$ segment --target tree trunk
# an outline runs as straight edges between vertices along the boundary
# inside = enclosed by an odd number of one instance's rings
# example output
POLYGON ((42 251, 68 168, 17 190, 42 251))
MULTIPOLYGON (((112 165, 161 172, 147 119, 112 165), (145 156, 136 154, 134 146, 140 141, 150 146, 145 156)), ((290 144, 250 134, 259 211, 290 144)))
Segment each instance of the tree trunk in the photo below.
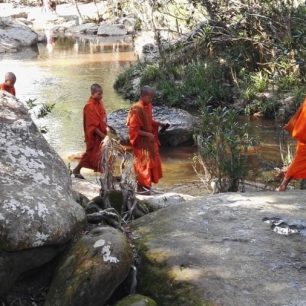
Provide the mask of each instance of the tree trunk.
POLYGON ((78 5, 77 0, 72 0, 73 4, 74 4, 78 14, 81 20, 83 21, 84 19, 79 9, 78 5))

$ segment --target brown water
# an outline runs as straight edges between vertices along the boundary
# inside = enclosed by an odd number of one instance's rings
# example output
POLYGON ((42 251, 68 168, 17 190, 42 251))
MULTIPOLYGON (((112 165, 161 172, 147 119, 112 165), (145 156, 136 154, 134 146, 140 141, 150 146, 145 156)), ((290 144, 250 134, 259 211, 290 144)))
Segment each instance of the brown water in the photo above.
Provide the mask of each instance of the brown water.
MULTIPOLYGON (((17 76, 16 89, 18 98, 22 100, 35 99, 39 103, 56 103, 55 107, 52 113, 45 118, 37 121, 38 126, 46 126, 49 131, 45 137, 66 163, 71 162, 72 168, 76 162, 68 158, 84 150, 82 123, 82 109, 89 96, 89 88, 92 83, 100 83, 104 90, 104 99, 107 113, 120 108, 129 108, 129 102, 125 100, 114 91, 113 84, 117 75, 136 60, 131 44, 124 41, 106 41, 102 38, 94 41, 89 41, 85 39, 61 38, 47 45, 40 45, 37 52, 28 50, 23 53, 3 55, 0 64, 0 71, 2 75, 7 71, 13 71, 17 76)), ((192 158, 196 150, 194 147, 184 148, 161 148, 161 154, 164 172, 164 177, 158 186, 163 187, 173 187, 198 180, 192 168, 192 158)), ((264 159, 275 161, 280 159, 278 147, 278 137, 279 129, 273 122, 259 120, 251 122, 252 130, 261 142, 261 146, 256 154, 261 154, 264 159)), ((84 170, 85 175, 92 175, 91 171, 84 170)), ((255 161, 253 167, 259 168, 255 161)))

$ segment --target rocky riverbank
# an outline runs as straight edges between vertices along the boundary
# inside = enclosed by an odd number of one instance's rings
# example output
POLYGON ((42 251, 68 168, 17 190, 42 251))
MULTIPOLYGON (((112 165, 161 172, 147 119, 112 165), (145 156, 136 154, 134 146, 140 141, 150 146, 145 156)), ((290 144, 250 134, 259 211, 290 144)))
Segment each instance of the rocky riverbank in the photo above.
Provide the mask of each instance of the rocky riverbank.
POLYGON ((161 14, 162 18, 156 20, 153 27, 153 21, 149 18, 151 7, 145 0, 140 6, 134 1, 122 9, 124 12, 119 9, 113 4, 103 2, 95 3, 80 3, 76 5, 71 3, 58 4, 52 9, 41 6, 37 3, 31 6, 19 5, 15 5, 12 3, 0 3, 0 53, 20 51, 24 47, 35 47, 37 42, 52 43, 52 37, 60 35, 79 36, 86 37, 90 40, 103 37, 113 37, 113 41, 119 40, 132 41, 131 37, 132 35, 136 54, 140 59, 146 52, 150 56, 156 51, 154 34, 152 31, 157 22, 161 27, 167 29, 163 35, 170 34, 167 27, 173 27, 175 22, 171 16, 166 17, 161 14), (28 37, 31 32, 35 39, 28 37), (143 49, 143 45, 148 45, 148 48, 143 49), (152 51, 150 46, 154 46, 152 51), (4 36, 4 29, 6 32, 4 36))
POLYGON ((23 305, 29 305, 34 298, 37 305, 76 305, 77 301, 82 305, 103 305, 129 274, 132 266, 133 254, 131 244, 121 229, 111 227, 103 220, 90 223, 86 206, 89 200, 72 190, 71 179, 65 164, 48 144, 33 122, 25 105, 7 92, 0 91, 0 140, 2 153, 0 157, 1 169, 0 187, 1 193, 0 210, 0 300, 6 305, 14 305, 14 300, 23 300, 23 305), (23 280, 28 280, 28 286, 23 280))
MULTIPOLYGON (((133 305, 138 301, 144 305, 156 305, 148 296, 154 299, 158 305, 302 305, 306 303, 304 274, 304 266, 306 217, 303 205, 304 191, 295 191, 280 193, 273 192, 233 193, 197 197, 174 193, 165 193, 152 196, 138 196, 138 204, 147 214, 124 226, 122 231, 105 224, 105 219, 93 222, 89 216, 95 209, 101 212, 100 202, 95 202, 101 186, 95 186, 83 180, 71 179, 64 164, 55 152, 48 145, 32 121, 25 106, 9 94, 0 92, 1 155, 0 252, 0 281, 1 302, 5 305, 15 305, 16 300, 25 305, 133 305), (119 302, 121 298, 132 293, 140 293, 146 296, 134 295, 119 302)), ((110 201, 118 211, 121 198, 117 190, 110 201)))
POLYGON ((304 206, 304 192, 297 192, 285 193, 261 193, 227 194, 203 197, 163 209, 137 220, 133 224, 135 243, 143 259, 143 264, 139 272, 139 291, 155 298, 159 305, 269 305, 305 305, 306 297, 304 293, 305 279, 303 270, 305 258, 305 234, 306 218, 304 206))

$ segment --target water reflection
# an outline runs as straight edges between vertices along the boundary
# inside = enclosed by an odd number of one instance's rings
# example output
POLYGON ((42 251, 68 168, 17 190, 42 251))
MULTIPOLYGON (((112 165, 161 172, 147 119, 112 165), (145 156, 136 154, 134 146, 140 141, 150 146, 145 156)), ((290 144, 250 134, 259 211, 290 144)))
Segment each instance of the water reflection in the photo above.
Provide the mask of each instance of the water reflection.
POLYGON ((16 58, 16 54, 5 55, 0 63, 0 71, 13 71, 17 76, 16 89, 18 98, 22 100, 35 99, 37 103, 55 103, 55 108, 51 115, 38 123, 47 127, 50 131, 46 136, 47 140, 64 159, 70 154, 83 150, 82 109, 89 96, 89 88, 92 83, 98 83, 102 85, 104 91, 105 105, 108 112, 123 107, 128 107, 129 103, 121 98, 114 90, 112 86, 118 73, 135 60, 133 51, 119 52, 120 48, 116 48, 118 41, 113 41, 111 46, 107 47, 109 41, 100 44, 101 49, 105 50, 112 48, 113 52, 89 53, 89 48, 102 40, 89 41, 83 38, 66 37, 66 38, 59 37, 54 40, 54 47, 51 54, 46 45, 39 45, 38 54, 35 58, 16 58))
POLYGON ((46 57, 67 56, 73 56, 77 54, 87 54, 106 53, 110 53, 114 54, 120 52, 132 52, 133 50, 132 40, 130 36, 124 37, 104 37, 83 35, 77 36, 54 36, 52 32, 48 30, 45 33, 47 39, 47 43, 46 47, 41 48, 40 52, 40 56, 44 58, 46 57))

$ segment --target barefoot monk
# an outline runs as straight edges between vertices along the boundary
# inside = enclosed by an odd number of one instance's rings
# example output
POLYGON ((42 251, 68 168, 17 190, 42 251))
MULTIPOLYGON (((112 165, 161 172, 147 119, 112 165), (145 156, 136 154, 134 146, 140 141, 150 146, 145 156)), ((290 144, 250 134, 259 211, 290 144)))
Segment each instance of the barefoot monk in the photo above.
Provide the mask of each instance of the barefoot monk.
POLYGON ((129 136, 135 159, 134 167, 138 185, 138 191, 150 193, 151 185, 153 183, 157 183, 162 176, 162 171, 159 153, 159 149, 158 130, 159 126, 163 127, 165 125, 156 121, 152 117, 152 101, 155 95, 155 91, 148 86, 144 86, 141 91, 140 100, 131 107, 128 117, 127 122, 129 130, 129 136))
POLYGON ((103 102, 102 98, 103 94, 102 87, 98 84, 93 84, 91 87, 91 95, 88 101, 83 110, 83 125, 85 137, 86 148, 86 152, 82 156, 80 161, 76 168, 73 171, 74 176, 80 178, 84 178, 80 173, 82 167, 91 169, 95 171, 100 171, 100 146, 101 142, 107 134, 107 120, 106 113, 103 102))

